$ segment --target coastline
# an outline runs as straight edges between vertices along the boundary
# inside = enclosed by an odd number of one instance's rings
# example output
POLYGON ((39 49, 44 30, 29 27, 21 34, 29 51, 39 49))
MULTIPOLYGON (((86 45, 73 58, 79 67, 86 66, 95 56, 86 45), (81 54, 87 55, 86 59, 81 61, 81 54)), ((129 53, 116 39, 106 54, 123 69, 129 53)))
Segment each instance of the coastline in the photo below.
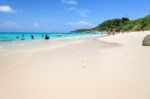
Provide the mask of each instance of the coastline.
POLYGON ((43 99, 41 98, 48 99, 78 99, 127 99, 148 99, 150 90, 150 72, 149 74, 150 69, 149 64, 150 66, 150 48, 142 46, 142 41, 145 36, 150 33, 149 31, 147 32, 138 32, 118 34, 110 36, 102 37, 91 37, 74 39, 55 41, 43 41, 47 44, 42 45, 38 42, 33 45, 39 44, 40 45, 31 50, 30 49, 22 52, 23 54, 30 53, 29 57, 19 63, 15 64, 14 67, 1 71, 0 72, 0 93, 0 97, 3 99, 9 98, 14 99, 43 99))
POLYGON ((31 56, 32 54, 37 53, 42 51, 46 51, 55 49, 71 45, 77 44, 82 42, 87 39, 93 39, 97 37, 101 37, 101 34, 97 35, 90 35, 92 36, 88 35, 79 37, 70 37, 57 39, 53 39, 46 41, 48 40, 28 40, 21 42, 23 41, 18 42, 20 41, 15 42, 8 46, 8 48, 4 48, 2 47, 0 51, 1 52, 0 63, 0 71, 4 71, 7 67, 7 70, 9 67, 9 69, 13 67, 17 64, 23 61, 27 58, 31 56), (8 61, 10 62, 7 62, 8 61))

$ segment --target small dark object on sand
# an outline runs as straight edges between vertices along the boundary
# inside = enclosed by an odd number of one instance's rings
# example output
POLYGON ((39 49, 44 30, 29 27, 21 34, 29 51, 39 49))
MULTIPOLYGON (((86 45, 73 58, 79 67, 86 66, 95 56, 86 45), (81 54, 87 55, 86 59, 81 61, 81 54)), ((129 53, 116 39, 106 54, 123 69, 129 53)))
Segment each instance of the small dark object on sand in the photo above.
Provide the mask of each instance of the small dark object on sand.
POLYGON ((86 68, 84 65, 83 68, 86 68))
POLYGON ((143 42, 143 46, 150 46, 150 35, 148 35, 144 38, 143 42))
POLYGON ((48 35, 46 33, 45 38, 45 40, 49 40, 50 39, 48 35))

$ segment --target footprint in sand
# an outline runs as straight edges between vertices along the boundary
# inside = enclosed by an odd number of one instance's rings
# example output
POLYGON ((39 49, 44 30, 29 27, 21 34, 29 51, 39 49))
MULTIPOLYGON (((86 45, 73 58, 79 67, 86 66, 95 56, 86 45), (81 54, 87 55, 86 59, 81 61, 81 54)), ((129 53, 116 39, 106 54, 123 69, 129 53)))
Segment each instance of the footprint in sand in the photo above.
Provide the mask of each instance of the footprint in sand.
POLYGON ((84 63, 84 60, 81 60, 82 63, 84 63))
POLYGON ((86 67, 85 66, 81 67, 85 69, 86 67))
MULTIPOLYGON (((85 61, 84 62, 83 56, 80 55, 80 54, 77 56, 81 57, 81 61, 82 65, 84 65, 85 61)), ((84 68, 85 70, 86 66, 82 66, 83 70, 84 68)))

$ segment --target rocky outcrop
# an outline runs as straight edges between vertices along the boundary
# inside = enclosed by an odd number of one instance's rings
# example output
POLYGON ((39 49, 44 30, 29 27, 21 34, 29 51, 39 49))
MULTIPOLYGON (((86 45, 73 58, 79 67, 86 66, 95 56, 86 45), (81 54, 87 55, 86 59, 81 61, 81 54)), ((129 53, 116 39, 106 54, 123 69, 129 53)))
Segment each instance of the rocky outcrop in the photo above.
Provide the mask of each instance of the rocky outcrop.
POLYGON ((143 46, 150 46, 150 35, 148 35, 144 38, 143 42, 143 46))

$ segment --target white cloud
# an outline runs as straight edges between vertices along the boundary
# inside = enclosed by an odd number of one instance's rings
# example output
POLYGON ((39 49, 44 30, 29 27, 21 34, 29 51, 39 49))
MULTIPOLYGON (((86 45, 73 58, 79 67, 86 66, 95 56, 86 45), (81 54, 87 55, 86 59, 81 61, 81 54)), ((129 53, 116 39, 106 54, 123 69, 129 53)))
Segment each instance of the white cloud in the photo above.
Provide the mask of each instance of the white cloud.
MULTIPOLYGON (((15 13, 19 11, 15 10, 9 6, 7 5, 4 5, 0 6, 0 12, 5 13, 15 13)), ((21 11, 20 9, 19 12, 21 11)))
POLYGON ((39 29, 37 28, 41 27, 39 23, 37 22, 36 22, 32 24, 21 24, 14 21, 6 20, 4 21, 0 21, 0 26, 1 28, 5 28, 18 29, 39 29))
POLYGON ((40 25, 38 22, 35 22, 33 25, 33 27, 37 28, 41 26, 40 25))
POLYGON ((72 12, 76 10, 76 8, 74 7, 70 7, 65 10, 68 12, 72 12))
POLYGON ((89 22, 85 21, 81 20, 83 21, 74 22, 70 22, 67 24, 75 27, 82 27, 80 28, 85 27, 93 27, 95 25, 89 22))
POLYGON ((77 14, 82 17, 85 17, 83 18, 89 17, 90 10, 88 9, 79 8, 73 7, 69 7, 65 10, 68 12, 72 12, 77 14))
POLYGON ((3 27, 15 28, 19 28, 20 26, 20 25, 13 21, 12 21, 6 20, 8 21, 3 21, 2 24, 3 27))
POLYGON ((81 8, 77 8, 76 5, 78 4, 77 0, 61 0, 62 5, 63 4, 66 4, 70 6, 66 6, 65 10, 68 12, 72 12, 77 14, 81 16, 82 17, 89 17, 89 14, 90 10, 89 9, 81 8))
POLYGON ((62 0, 60 1, 64 4, 71 5, 77 5, 78 4, 76 0, 62 0))
POLYGON ((90 11, 91 10, 85 9, 76 9, 75 12, 81 16, 84 17, 89 17, 89 15, 88 15, 90 11))

